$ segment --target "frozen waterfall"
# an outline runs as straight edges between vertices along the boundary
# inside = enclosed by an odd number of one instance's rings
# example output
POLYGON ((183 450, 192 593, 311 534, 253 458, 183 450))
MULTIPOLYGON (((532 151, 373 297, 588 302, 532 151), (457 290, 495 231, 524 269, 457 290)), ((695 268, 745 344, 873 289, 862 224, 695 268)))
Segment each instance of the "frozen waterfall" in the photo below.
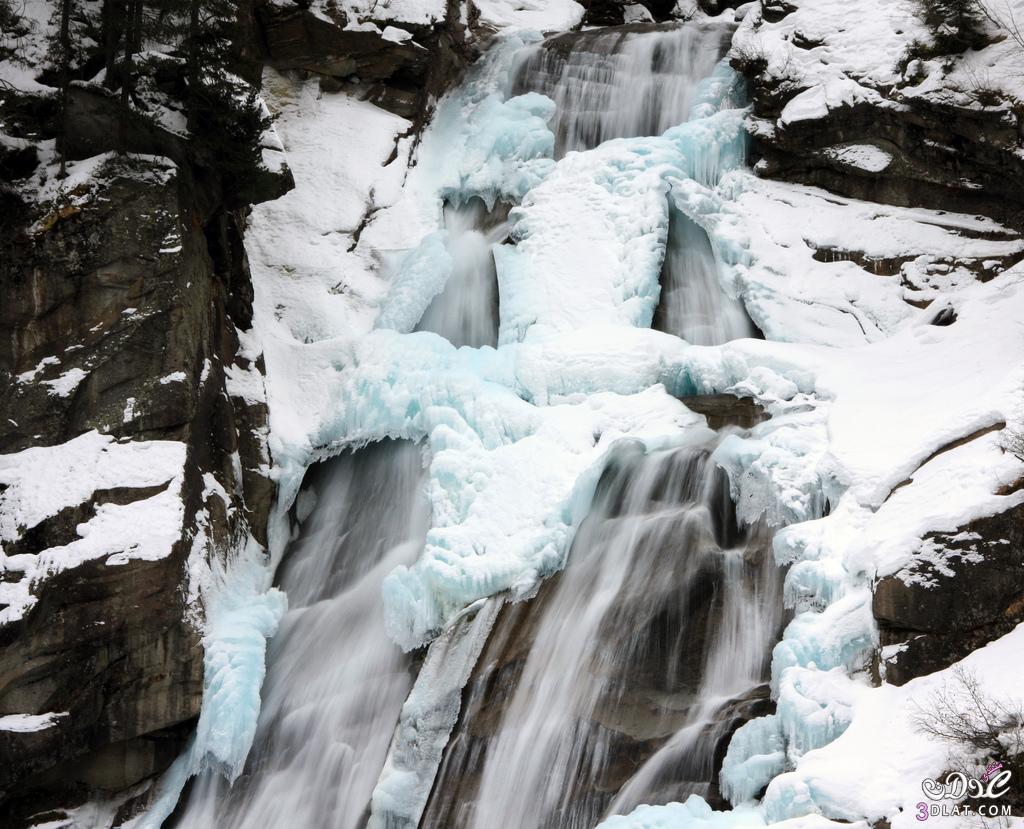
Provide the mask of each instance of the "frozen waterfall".
MULTIPOLYGON (((734 77, 720 63, 734 24, 712 21, 676 26, 631 26, 498 42, 478 75, 441 102, 419 162, 439 219, 415 249, 401 252, 376 324, 380 353, 352 357, 350 397, 335 400, 337 424, 366 415, 362 434, 335 426, 330 447, 402 436, 426 443, 384 441, 323 462, 309 472, 293 511, 295 533, 276 578, 291 605, 269 650, 256 737, 242 775, 231 785, 209 771, 195 779, 171 821, 183 829, 365 829, 585 829, 636 804, 717 795, 716 766, 734 729, 766 707, 769 653, 782 625, 781 581, 765 530, 738 523, 726 475, 711 459, 721 435, 665 394, 670 439, 608 438, 609 451, 586 470, 578 507, 563 507, 563 547, 535 544, 549 563, 534 574, 540 585, 515 578, 514 559, 504 582, 489 582, 487 551, 523 528, 511 505, 508 520, 485 519, 494 537, 474 538, 458 522, 483 502, 476 489, 496 474, 487 453, 530 441, 556 407, 558 371, 529 369, 557 355, 556 335, 602 320, 629 332, 653 326, 693 344, 719 344, 755 333, 740 301, 725 294, 706 233, 672 204, 674 178, 712 179, 742 156, 734 77), (411 649, 434 637, 427 650, 407 656, 387 637, 382 602, 383 591, 434 622, 395 638, 411 649), (476 603, 430 593, 437 585, 460 584, 464 560, 441 542, 474 543, 476 603), (568 266, 561 298, 544 268, 544 251, 568 266), (578 242, 603 270, 596 274, 563 253, 578 242), (421 369, 408 386, 394 386, 414 361, 421 369), (580 322, 565 311, 574 292, 581 301, 580 322), (522 391, 540 381, 551 384, 553 395, 522 391), (565 198, 587 176, 587 197, 565 198), (468 467, 458 453, 468 446, 476 453, 468 467), (448 375, 430 361, 443 353, 448 375), (463 151, 443 170, 452 147, 463 151)), ((581 456, 618 428, 599 411, 578 450, 581 456)), ((545 440, 561 440, 574 429, 555 412, 545 440)), ((525 478, 547 502, 541 470, 525 470, 525 478)), ((666 349, 686 349, 681 341, 655 333, 666 349)), ((572 403, 590 395, 583 384, 572 403)))

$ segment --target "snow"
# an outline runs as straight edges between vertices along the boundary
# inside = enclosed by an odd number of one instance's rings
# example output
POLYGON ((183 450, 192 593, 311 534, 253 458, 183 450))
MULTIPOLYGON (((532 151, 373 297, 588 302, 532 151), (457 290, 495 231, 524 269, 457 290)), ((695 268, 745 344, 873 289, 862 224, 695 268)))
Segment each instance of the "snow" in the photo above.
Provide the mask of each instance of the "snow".
MULTIPOLYGON (((613 816, 600 823, 597 829, 751 829, 768 825, 760 809, 744 806, 725 812, 715 812, 699 795, 691 795, 686 802, 652 806, 640 806, 627 816, 613 816)), ((811 815, 769 824, 776 829, 848 829, 868 829, 867 824, 861 822, 839 823, 817 816, 811 815)))
POLYGON ((728 813, 714 812, 701 796, 691 795, 685 803, 672 803, 662 806, 638 806, 629 816, 612 816, 599 824, 598 829, 746 829, 750 827, 761 827, 765 825, 758 811, 754 809, 737 809, 728 813))
POLYGON ((80 368, 76 367, 68 370, 55 379, 42 381, 43 384, 50 387, 49 394, 53 396, 62 397, 67 397, 71 395, 88 373, 80 368))
POLYGON ((381 34, 382 39, 388 41, 396 43, 403 43, 412 39, 413 35, 412 33, 403 29, 392 26, 386 26, 381 34))
POLYGON ((780 125, 788 125, 799 121, 820 119, 825 117, 830 110, 850 106, 869 99, 867 92, 858 84, 848 79, 830 80, 821 85, 813 87, 797 95, 788 101, 780 114, 779 121, 780 125))
POLYGON ((28 383, 33 381, 38 374, 45 370, 48 365, 57 365, 61 362, 56 356, 49 356, 44 358, 32 369, 16 376, 16 382, 21 383, 28 383))
POLYGON ((167 556, 182 533, 184 510, 180 495, 186 451, 185 444, 175 441, 116 441, 93 430, 61 445, 31 448, 0 456, 0 483, 5 487, 0 494, 0 543, 9 544, 60 510, 86 503, 97 490, 115 488, 143 488, 163 485, 161 492, 126 504, 106 503, 96 507, 93 516, 76 527, 77 539, 34 555, 26 553, 13 556, 0 552, 0 562, 5 570, 23 574, 19 580, 0 583, 0 602, 8 606, 0 610, 0 622, 18 619, 36 602, 30 588, 34 581, 104 555, 109 565, 123 564, 132 559, 155 560, 167 556))
POLYGON ((723 175, 718 187, 710 188, 692 180, 673 182, 675 204, 708 232, 723 270, 723 286, 741 296, 753 320, 770 340, 841 346, 851 346, 881 339, 912 320, 922 321, 926 314, 913 305, 936 301, 961 286, 944 279, 929 285, 921 276, 935 271, 941 261, 980 261, 996 256, 1007 256, 1023 250, 1021 239, 992 220, 925 209, 892 207, 837 196, 818 189, 763 180, 737 169, 723 175), (851 260, 819 261, 821 251, 861 255, 870 270, 851 260))
POLYGON ((826 156, 842 164, 870 173, 879 173, 885 170, 892 161, 892 156, 877 146, 866 144, 847 144, 829 148, 823 151, 826 156))
POLYGON ((381 3, 376 0, 345 0, 328 2, 324 0, 317 0, 312 7, 314 13, 328 22, 335 23, 338 13, 344 14, 348 21, 345 29, 361 31, 380 31, 378 24, 384 24, 384 30, 398 27, 385 25, 391 23, 400 25, 429 26, 444 20, 446 12, 446 0, 390 0, 386 3, 381 3))
MULTIPOLYGON (((906 710, 905 690, 869 687, 863 671, 878 642, 870 607, 872 579, 903 570, 925 535, 1017 504, 1024 495, 994 495, 1024 467, 1001 449, 995 430, 942 453, 950 443, 1006 421, 1021 410, 1024 370, 1005 355, 1024 353, 1024 267, 1010 268, 985 285, 973 280, 968 264, 1004 259, 1024 249, 1015 234, 984 218, 864 203, 811 188, 761 180, 740 169, 742 111, 719 111, 713 91, 700 103, 700 119, 653 137, 616 140, 552 163, 551 103, 541 95, 508 97, 515 53, 536 35, 502 35, 461 87, 445 97, 418 148, 402 135, 410 124, 367 103, 268 71, 267 96, 297 187, 282 199, 253 208, 247 240, 255 290, 254 328, 240 337, 245 358, 266 354, 267 386, 237 367, 226 369, 234 395, 268 401, 279 501, 271 527, 270 561, 251 554, 219 581, 195 566, 195 590, 209 596, 207 693, 197 743, 164 783, 171 804, 189 773, 208 765, 236 775, 253 734, 264 643, 284 606, 268 577, 289 536, 285 515, 308 463, 369 441, 408 437, 428 447, 432 525, 419 560, 388 575, 383 595, 388 631, 406 650, 441 641, 467 607, 499 592, 521 599, 560 567, 607 458, 623 441, 664 448, 706 426, 677 396, 728 391, 753 396, 772 419, 723 441, 714 459, 727 471, 741 519, 776 525, 775 556, 788 570, 784 598, 795 614, 773 654, 772 685, 778 713, 743 726, 729 747, 722 787, 738 805, 769 785, 764 804, 713 814, 699 797, 608 819, 607 828, 760 826, 778 820, 791 829, 834 826, 830 819, 892 818, 917 784, 888 777, 907 742, 911 772, 941 772, 942 754, 898 722, 880 767, 889 786, 848 784, 872 773, 876 748, 865 743, 882 716, 906 710), (499 348, 458 348, 432 332, 411 333, 453 268, 442 223, 442 202, 473 197, 514 202, 511 243, 494 248, 501 294, 499 348), (651 329, 670 207, 678 208, 709 233, 723 291, 739 299, 768 339, 698 347, 651 329), (928 324, 946 306, 957 312, 952 326, 928 324)), ((879 4, 877 14, 834 0, 753 29, 760 15, 746 14, 737 43, 760 37, 774 70, 798 73, 804 87, 774 127, 795 129, 835 107, 879 99, 894 70, 877 62, 918 32, 908 1, 879 4), (801 51, 788 42, 797 24, 823 44, 801 51), (828 29, 823 14, 831 14, 847 31, 828 29)), ((413 821, 420 807, 458 696, 429 669, 404 710, 373 808, 413 821)), ((483 24, 509 26, 583 12, 575 3, 479 3, 483 24)), ((855 143, 828 149, 838 163, 877 173, 890 163, 884 149, 855 143)))
POLYGON ((369 210, 380 207, 388 189, 400 185, 405 165, 395 162, 384 167, 398 134, 408 128, 409 122, 369 104, 344 95, 321 95, 315 82, 297 84, 267 69, 265 88, 297 187, 281 198, 256 207, 250 217, 247 244, 255 281, 262 278, 263 290, 276 292, 265 300, 284 341, 310 342, 344 334, 350 336, 369 330, 369 322, 359 309, 379 300, 384 285, 374 271, 377 262, 356 252, 353 237, 369 210), (345 147, 345 152, 324 152, 328 148, 345 147))
POLYGON ((766 22, 758 12, 745 15, 733 41, 732 54, 766 59, 768 74, 803 90, 786 103, 776 124, 783 129, 825 116, 829 110, 864 102, 877 106, 899 106, 884 96, 899 80, 897 61, 914 39, 927 37, 912 0, 854 3, 837 0, 822 0, 814 3, 794 4, 793 10, 776 22, 766 22), (814 44, 803 49, 800 40, 814 44))
POLYGON ((51 728, 59 722, 61 718, 69 716, 69 712, 50 712, 36 715, 24 714, 12 714, 0 716, 0 731, 20 733, 30 733, 51 728))
MULTIPOLYGON (((895 829, 904 829, 916 825, 914 805, 922 799, 922 781, 939 776, 946 768, 946 749, 915 729, 913 723, 918 705, 927 706, 931 694, 952 682, 956 666, 947 669, 912 681, 903 686, 860 687, 852 697, 850 722, 843 734, 827 746, 804 755, 794 771, 780 777, 770 785, 765 801, 767 815, 782 815, 796 810, 796 800, 806 799, 802 808, 812 808, 834 819, 861 819, 876 820, 887 817, 895 829)), ((1024 628, 1019 628, 969 655, 957 665, 976 674, 986 694, 996 699, 1012 697, 1018 693, 1016 678, 1005 666, 1019 664, 1024 656, 1024 628)), ((943 827, 959 827, 958 818, 931 817, 927 823, 943 827)))
POLYGON ((480 13, 480 21, 483 25, 498 29, 521 29, 547 32, 566 31, 572 29, 580 23, 585 11, 584 6, 574 0, 476 0, 474 4, 480 13))
POLYGON ((825 117, 831 110, 867 102, 876 108, 898 110, 914 106, 917 99, 968 110, 983 110, 986 104, 1007 114, 1014 99, 1024 98, 1024 82, 1019 71, 1005 71, 1022 61, 1021 47, 1008 32, 1024 13, 1022 0, 985 0, 981 5, 1005 23, 1001 28, 984 21, 990 42, 982 48, 966 50, 962 55, 939 55, 929 60, 910 59, 913 43, 930 44, 933 39, 920 18, 920 7, 911 0, 863 0, 854 4, 838 0, 821 0, 796 5, 779 21, 767 22, 760 13, 745 14, 733 43, 732 55, 767 61, 767 74, 788 88, 801 90, 785 104, 779 118, 758 123, 755 129, 806 129, 808 121, 825 117), (980 93, 995 96, 995 101, 979 101, 980 93))

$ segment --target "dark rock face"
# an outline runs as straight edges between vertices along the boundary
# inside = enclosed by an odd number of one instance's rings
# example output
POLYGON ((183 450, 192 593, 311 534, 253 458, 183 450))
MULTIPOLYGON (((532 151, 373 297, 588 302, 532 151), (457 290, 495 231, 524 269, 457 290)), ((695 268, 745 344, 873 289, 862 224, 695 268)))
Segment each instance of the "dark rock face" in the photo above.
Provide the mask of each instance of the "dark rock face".
POLYGON ((680 398, 687 408, 706 417, 710 428, 719 429, 727 425, 749 428, 769 418, 762 406, 752 398, 744 398, 729 394, 713 394, 689 396, 680 398))
POLYGON ((927 536, 917 563, 902 573, 881 579, 874 590, 873 613, 879 626, 881 646, 897 646, 893 655, 879 665, 887 681, 900 686, 911 679, 948 667, 975 649, 1009 632, 1024 619, 1024 506, 1017 506, 998 514, 970 522, 954 533, 932 533, 927 536), (941 570, 933 563, 937 553, 944 559, 941 570))
MULTIPOLYGON (((420 120, 431 102, 459 76, 463 67, 478 54, 468 41, 466 29, 461 23, 459 3, 451 3, 446 19, 429 26, 399 24, 414 37, 399 43, 385 39, 378 31, 345 29, 349 22, 340 10, 332 21, 313 13, 306 4, 283 5, 269 2, 256 2, 254 13, 263 63, 280 70, 299 70, 320 76, 324 90, 342 88, 346 82, 370 83, 369 99, 379 106, 409 119, 420 120)), ((380 19, 376 28, 382 30, 390 24, 380 19)))
MULTIPOLYGON (((789 76, 768 73, 766 56, 754 52, 733 54, 732 65, 746 77, 751 97, 754 158, 760 160, 755 170, 765 177, 820 187, 848 197, 902 206, 920 206, 987 215, 1016 227, 1024 226, 1024 164, 1018 150, 1024 137, 1024 121, 1019 106, 970 106, 908 93, 898 88, 880 87, 874 90, 878 99, 832 108, 822 115, 781 125, 777 120, 786 104, 808 88, 796 72, 789 76), (843 149, 852 145, 873 146, 891 158, 885 169, 866 169, 844 157, 843 149)), ((798 7, 787 0, 767 0, 762 4, 761 21, 767 27, 786 19, 798 7)), ((798 29, 792 35, 793 46, 810 50, 821 44, 798 29)))
MULTIPOLYGON (((0 308, 0 375, 1 452, 11 453, 33 446, 57 446, 92 429, 122 440, 169 440, 183 443, 185 466, 178 484, 184 508, 179 538, 165 559, 108 564, 106 554, 31 585, 36 602, 22 617, 0 627, 0 715, 68 712, 52 727, 32 732, 0 732, 0 802, 15 826, 49 804, 67 806, 96 793, 116 793, 163 770, 182 747, 201 703, 203 652, 194 614, 202 612, 186 605, 187 561, 197 529, 197 513, 206 509, 207 556, 228 550, 248 531, 263 542, 274 485, 267 479, 266 406, 232 394, 226 372, 260 369, 237 356, 236 325, 251 324, 251 286, 241 245, 240 216, 220 210, 203 215, 189 171, 159 159, 116 160, 70 201, 28 211, 26 226, 0 255, 0 284, 7 300, 0 308), (63 397, 48 382, 73 369, 82 372, 82 380, 63 397), (213 475, 231 503, 210 494, 203 474, 213 475)), ((102 504, 126 504, 153 496, 167 487, 97 489, 83 504, 71 504, 33 526, 23 526, 5 554, 35 556, 78 539, 77 525, 89 520, 102 504)), ((23 574, 9 568, 0 577, 18 582, 23 574)), ((120 550, 112 536, 110 553, 120 550)))
MULTIPOLYGON (((1008 124, 1002 114, 949 106, 913 99, 907 108, 883 108, 860 104, 830 111, 825 118, 798 122, 767 135, 754 136, 763 161, 759 171, 768 177, 821 187, 846 196, 902 206, 928 205, 942 209, 981 213, 1019 226, 1024 205, 1019 194, 1024 183, 1024 166, 1014 151, 1021 137, 1018 128, 1008 124), (893 158, 887 169, 873 173, 845 163, 835 149, 851 144, 869 144, 877 147, 893 158)), ((771 114, 777 104, 766 95, 755 95, 755 108, 759 115, 771 114)))

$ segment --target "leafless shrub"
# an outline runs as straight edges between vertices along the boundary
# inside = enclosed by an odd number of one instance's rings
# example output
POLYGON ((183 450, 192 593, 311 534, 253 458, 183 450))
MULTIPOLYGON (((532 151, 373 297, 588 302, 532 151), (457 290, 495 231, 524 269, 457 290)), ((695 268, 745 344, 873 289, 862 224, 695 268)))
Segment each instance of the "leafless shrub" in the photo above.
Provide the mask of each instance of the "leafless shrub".
POLYGON ((989 761, 999 760, 1011 772, 1010 787, 1006 796, 1017 811, 1024 805, 1024 703, 1020 700, 998 699, 986 693, 975 672, 957 666, 951 680, 932 693, 924 703, 917 702, 913 723, 918 731, 939 742, 946 744, 950 750, 951 771, 958 771, 970 775, 978 775, 989 761))
POLYGON ((1024 702, 994 699, 985 693, 975 673, 958 666, 953 672, 953 679, 931 695, 925 705, 918 704, 913 723, 917 729, 933 738, 984 753, 990 758, 1013 757, 1024 753, 1024 702))
POLYGON ((1024 425, 1019 424, 1010 427, 1006 430, 1002 445, 1007 451, 1016 456, 1020 460, 1024 461, 1024 425))
POLYGON ((1024 29, 1019 21, 1009 0, 974 0, 978 13, 985 18, 993 25, 1008 36, 1020 49, 1024 52, 1024 29))

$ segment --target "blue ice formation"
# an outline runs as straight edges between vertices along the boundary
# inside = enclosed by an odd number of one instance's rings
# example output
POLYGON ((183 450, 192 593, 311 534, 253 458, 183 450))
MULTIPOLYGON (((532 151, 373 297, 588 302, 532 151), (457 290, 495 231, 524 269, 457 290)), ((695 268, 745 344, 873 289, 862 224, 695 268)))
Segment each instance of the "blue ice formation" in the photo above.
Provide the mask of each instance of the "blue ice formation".
POLYGON ((157 783, 152 806, 129 825, 133 829, 157 829, 173 810, 189 778, 208 769, 216 772, 233 782, 241 772, 255 735, 260 707, 260 692, 265 673, 266 643, 274 634, 287 608, 287 598, 283 592, 270 586, 262 548, 250 537, 236 557, 223 566, 214 561, 211 583, 203 593, 206 621, 203 638, 204 654, 204 689, 198 725, 189 745, 157 783))
POLYGON ((653 806, 641 805, 628 815, 611 816, 601 823, 596 829, 750 829, 766 826, 759 810, 747 807, 741 807, 725 812, 714 811, 703 798, 692 794, 684 803, 673 803, 653 806))

